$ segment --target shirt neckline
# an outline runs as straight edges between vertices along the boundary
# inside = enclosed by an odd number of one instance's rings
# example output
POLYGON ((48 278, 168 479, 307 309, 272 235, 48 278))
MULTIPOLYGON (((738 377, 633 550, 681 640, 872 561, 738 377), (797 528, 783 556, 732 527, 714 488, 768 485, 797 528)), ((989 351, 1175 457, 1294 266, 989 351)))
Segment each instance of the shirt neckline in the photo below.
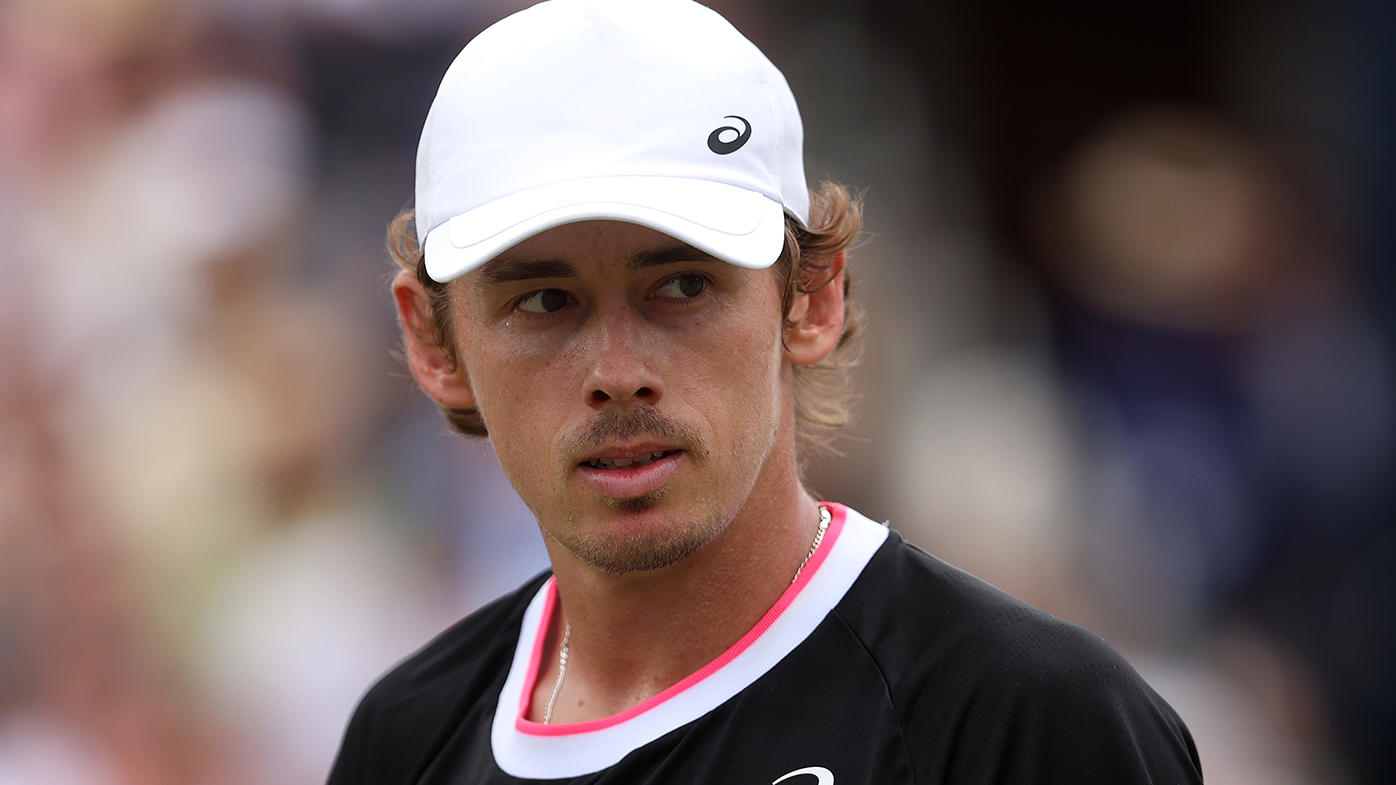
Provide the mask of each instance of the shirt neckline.
POLYGON ((698 718, 740 692, 775 665, 804 640, 842 598, 886 536, 887 529, 842 505, 824 502, 832 517, 823 541, 799 575, 750 631, 714 660, 666 690, 618 714, 583 722, 545 725, 525 719, 529 701, 538 678, 546 636, 558 601, 554 578, 549 578, 535 595, 524 615, 512 665, 496 707, 491 737, 496 763, 507 773, 522 778, 545 779, 578 776, 607 768, 636 748, 698 718))

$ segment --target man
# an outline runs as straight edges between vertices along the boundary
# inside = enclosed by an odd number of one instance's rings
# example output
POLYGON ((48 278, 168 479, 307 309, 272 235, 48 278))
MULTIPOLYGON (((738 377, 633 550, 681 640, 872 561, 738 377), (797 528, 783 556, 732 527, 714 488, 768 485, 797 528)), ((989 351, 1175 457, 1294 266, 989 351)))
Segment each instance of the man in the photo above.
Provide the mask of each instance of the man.
POLYGON ((1200 782, 1195 750, 1181 721, 1100 638, 1044 614, 922 553, 851 509, 811 499, 799 478, 800 441, 842 420, 838 352, 854 331, 843 253, 858 231, 858 211, 842 188, 826 185, 811 199, 804 180, 799 113, 782 75, 718 15, 687 0, 551 0, 506 19, 475 38, 447 72, 426 123, 418 156, 415 239, 398 220, 393 247, 404 268, 393 284, 411 370, 459 431, 490 436, 506 473, 538 519, 554 569, 456 625, 374 686, 350 722, 330 783, 498 783, 527 781, 697 783, 1200 782))

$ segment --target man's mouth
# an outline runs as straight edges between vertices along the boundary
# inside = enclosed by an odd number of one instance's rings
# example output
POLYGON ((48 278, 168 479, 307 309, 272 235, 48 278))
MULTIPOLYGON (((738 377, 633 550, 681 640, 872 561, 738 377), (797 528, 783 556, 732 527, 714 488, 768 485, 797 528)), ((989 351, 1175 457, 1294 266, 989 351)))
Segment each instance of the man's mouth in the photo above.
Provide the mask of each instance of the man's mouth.
POLYGON ((614 458, 599 458, 584 462, 589 466, 593 468, 605 470, 637 468, 648 465, 656 461, 673 454, 679 450, 668 450, 644 454, 632 457, 614 458))

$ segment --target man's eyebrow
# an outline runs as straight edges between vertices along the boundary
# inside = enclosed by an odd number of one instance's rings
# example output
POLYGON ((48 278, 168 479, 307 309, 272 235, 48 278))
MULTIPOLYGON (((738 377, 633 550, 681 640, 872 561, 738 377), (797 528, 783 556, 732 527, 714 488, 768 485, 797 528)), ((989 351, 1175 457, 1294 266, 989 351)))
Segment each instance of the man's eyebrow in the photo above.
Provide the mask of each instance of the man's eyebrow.
POLYGON ((627 261, 627 269, 631 271, 674 263, 695 262, 703 263, 721 261, 712 255, 686 244, 682 243, 671 247, 638 252, 627 261))
POLYGON ((480 268, 475 284, 477 288, 487 288, 506 283, 536 279, 557 278, 577 278, 577 272, 571 264, 557 260, 546 260, 494 258, 480 268))
MULTIPOLYGON (((483 289, 507 283, 537 279, 556 279, 577 278, 578 274, 574 266, 561 260, 538 259, 517 259, 505 257, 497 257, 484 264, 480 269, 475 281, 476 287, 483 289)), ((638 252, 626 262, 627 270, 636 271, 651 267, 675 263, 692 262, 704 263, 721 261, 710 254, 683 243, 674 246, 638 252)))

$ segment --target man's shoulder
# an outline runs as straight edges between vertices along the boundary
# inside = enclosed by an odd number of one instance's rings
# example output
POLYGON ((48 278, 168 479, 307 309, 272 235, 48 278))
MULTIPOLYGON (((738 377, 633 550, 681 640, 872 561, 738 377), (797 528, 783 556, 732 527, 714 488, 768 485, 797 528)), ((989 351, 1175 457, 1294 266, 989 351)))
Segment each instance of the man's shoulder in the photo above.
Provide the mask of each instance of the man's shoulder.
POLYGON ((1104 665, 1124 662, 1100 636, 1060 619, 922 551, 892 531, 836 612, 861 639, 893 660, 946 663, 963 660, 1001 669, 1077 668, 1087 661, 1104 665))
POLYGON ((462 725, 488 727, 500 685, 504 681, 513 656, 524 612, 549 574, 544 572, 513 592, 487 604, 455 624, 380 678, 364 696, 349 723, 330 782, 334 785, 354 783, 383 783, 405 781, 462 725))
POLYGON ((1006 774, 1004 760, 1032 768, 1005 779, 1053 783, 1058 773, 1070 773, 1079 782, 1109 781, 1125 773, 1166 773, 1165 781, 1200 782, 1195 749, 1184 723, 1101 636, 1055 617, 921 551, 892 533, 835 612, 880 669, 905 734, 920 741, 913 753, 922 766, 956 773, 966 782, 1006 774))

